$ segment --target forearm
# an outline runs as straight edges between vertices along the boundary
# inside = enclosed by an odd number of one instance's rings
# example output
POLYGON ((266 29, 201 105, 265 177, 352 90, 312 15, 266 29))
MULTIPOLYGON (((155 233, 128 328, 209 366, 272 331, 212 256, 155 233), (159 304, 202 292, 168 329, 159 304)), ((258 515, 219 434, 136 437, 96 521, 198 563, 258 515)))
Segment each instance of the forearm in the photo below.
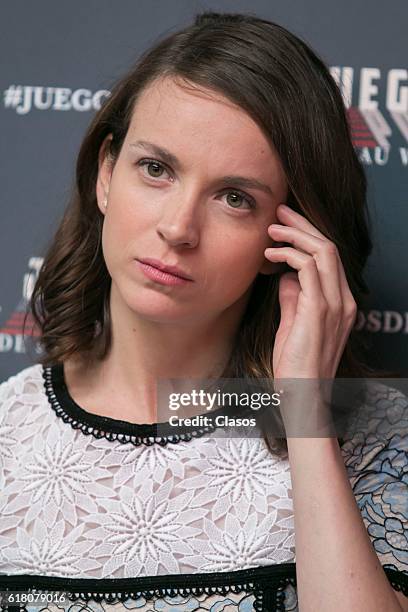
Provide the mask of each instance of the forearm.
POLYGON ((291 472, 295 521, 295 536, 298 596, 300 612, 334 612, 370 610, 370 612, 402 612, 401 607, 376 555, 368 535, 350 485, 337 438, 287 438, 291 472))

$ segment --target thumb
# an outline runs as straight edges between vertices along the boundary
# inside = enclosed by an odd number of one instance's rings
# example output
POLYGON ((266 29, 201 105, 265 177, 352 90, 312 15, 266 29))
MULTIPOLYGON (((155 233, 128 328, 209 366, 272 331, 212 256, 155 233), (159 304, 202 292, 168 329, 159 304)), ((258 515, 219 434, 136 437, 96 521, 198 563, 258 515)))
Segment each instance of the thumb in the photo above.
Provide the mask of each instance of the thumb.
POLYGON ((297 273, 293 271, 289 272, 285 272, 279 279, 279 298, 281 313, 281 321, 280 328, 285 329, 292 326, 296 314, 297 308, 298 297, 301 290, 300 284, 297 273))

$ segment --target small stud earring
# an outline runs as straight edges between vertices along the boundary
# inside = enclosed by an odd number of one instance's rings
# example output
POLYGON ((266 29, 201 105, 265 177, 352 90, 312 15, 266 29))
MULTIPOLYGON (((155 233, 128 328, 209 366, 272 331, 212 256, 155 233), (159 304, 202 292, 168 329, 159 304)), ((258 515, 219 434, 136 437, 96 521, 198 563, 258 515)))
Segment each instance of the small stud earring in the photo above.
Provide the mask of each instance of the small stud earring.
POLYGON ((106 194, 103 202, 104 209, 105 208, 107 208, 107 196, 106 194))

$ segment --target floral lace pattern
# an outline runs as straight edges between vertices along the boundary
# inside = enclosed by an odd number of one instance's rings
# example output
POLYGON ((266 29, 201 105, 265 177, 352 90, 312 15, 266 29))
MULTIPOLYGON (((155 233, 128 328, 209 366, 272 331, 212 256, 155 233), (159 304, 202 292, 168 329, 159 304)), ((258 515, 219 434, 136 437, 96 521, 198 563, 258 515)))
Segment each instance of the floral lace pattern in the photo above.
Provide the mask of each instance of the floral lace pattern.
MULTIPOLYGON (((270 454, 262 438, 215 438, 209 433, 180 440, 175 444, 142 444, 123 438, 127 430, 112 437, 101 435, 100 428, 89 431, 77 426, 65 410, 56 411, 58 395, 49 387, 41 364, 27 368, 0 385, 0 576, 42 576, 100 580, 190 574, 207 575, 270 567, 295 562, 295 542, 289 461, 270 454)), ((391 568, 408 574, 407 543, 408 523, 408 480, 407 437, 394 433, 389 413, 407 416, 405 396, 384 386, 381 408, 371 414, 377 428, 367 439, 356 420, 353 438, 345 443, 342 450, 352 486, 365 523, 381 562, 391 568), (387 417, 389 424, 388 437, 379 441, 374 432, 384 434, 387 417)), ((245 589, 238 592, 190 594, 188 600, 176 602, 181 592, 156 597, 151 601, 132 600, 125 604, 131 609, 175 612, 187 610, 265 610, 254 592, 245 589)), ((287 582, 281 586, 279 595, 283 610, 297 611, 296 589, 287 582)), ((100 610, 115 609, 118 604, 105 601, 85 609, 100 610)), ((132 424, 133 431, 144 427, 132 424)))
POLYGON ((396 389, 382 385, 369 390, 368 404, 369 409, 360 410, 355 416, 352 426, 354 434, 343 446, 343 455, 356 500, 374 547, 383 565, 392 569, 402 571, 408 575, 408 401, 406 396, 396 389))
POLYGON ((179 573, 221 571, 292 561, 294 557, 293 510, 290 494, 289 461, 273 457, 259 439, 231 439, 202 437, 173 445, 138 446, 84 435, 82 431, 71 427, 52 411, 45 395, 40 366, 36 365, 23 371, 1 387, 1 508, 0 572, 9 573, 35 573, 51 575, 103 578, 179 573))

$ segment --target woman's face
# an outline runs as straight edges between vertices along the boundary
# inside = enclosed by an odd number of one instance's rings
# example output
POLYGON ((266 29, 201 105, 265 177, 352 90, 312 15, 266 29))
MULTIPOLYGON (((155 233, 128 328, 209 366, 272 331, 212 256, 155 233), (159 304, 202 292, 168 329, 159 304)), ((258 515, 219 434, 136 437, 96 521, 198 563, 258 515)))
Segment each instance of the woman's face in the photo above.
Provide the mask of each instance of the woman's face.
POLYGON ((155 321, 190 322, 217 318, 227 310, 241 309, 246 305, 256 274, 276 271, 279 265, 265 260, 264 249, 274 244, 267 233, 268 226, 276 220, 275 209, 287 196, 287 183, 278 155, 271 147, 259 127, 245 112, 220 95, 210 91, 191 92, 184 89, 171 78, 156 81, 144 90, 135 106, 131 122, 119 156, 112 170, 101 146, 97 191, 98 206, 105 216, 102 239, 103 253, 112 281, 112 289, 123 305, 142 316, 155 321), (178 266, 193 279, 181 285, 164 285, 146 276, 139 261, 148 258, 159 260, 165 265, 178 266), (230 177, 240 176, 264 184, 262 189, 230 177), (171 153, 172 159, 163 157, 153 145, 171 153), (102 203, 108 193, 106 209, 102 203))

